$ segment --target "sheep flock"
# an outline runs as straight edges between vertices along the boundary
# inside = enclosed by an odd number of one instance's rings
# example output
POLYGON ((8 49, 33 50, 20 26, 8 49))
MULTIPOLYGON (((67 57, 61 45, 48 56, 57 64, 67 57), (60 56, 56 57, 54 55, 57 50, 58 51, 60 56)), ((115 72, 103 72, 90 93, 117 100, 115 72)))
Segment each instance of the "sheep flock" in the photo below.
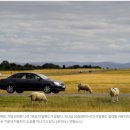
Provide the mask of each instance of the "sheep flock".
MULTIPOLYGON (((31 98, 31 102, 33 106, 33 102, 36 101, 42 102, 46 104, 47 104, 48 100, 44 92, 33 92, 28 96, 31 98)), ((112 102, 116 102, 120 100, 118 99, 119 95, 119 88, 109 88, 110 92, 109 90, 110 97, 111 95, 111 100, 112 102)), ((93 92, 92 88, 87 84, 80 84, 82 83, 78 84, 77 88, 78 86, 78 92, 80 92, 80 90, 88 91, 91 95, 93 92)))

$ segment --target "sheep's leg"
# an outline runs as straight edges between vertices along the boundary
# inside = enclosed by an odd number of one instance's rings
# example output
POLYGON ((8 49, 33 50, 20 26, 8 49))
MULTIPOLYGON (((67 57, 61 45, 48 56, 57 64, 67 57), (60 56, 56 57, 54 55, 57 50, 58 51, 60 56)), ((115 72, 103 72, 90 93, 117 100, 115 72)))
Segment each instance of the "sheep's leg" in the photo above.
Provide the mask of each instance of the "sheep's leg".
POLYGON ((112 96, 111 98, 111 103, 112 101, 112 96))
POLYGON ((78 92, 80 92, 80 89, 78 89, 78 92))
POLYGON ((39 106, 40 106, 40 101, 37 101, 39 106))
POLYGON ((116 98, 117 103, 119 100, 117 95, 116 98))
POLYGON ((112 97, 112 102, 115 102, 115 97, 112 97))
POLYGON ((117 101, 119 101, 118 95, 117 97, 117 101))
POLYGON ((116 96, 114 96, 114 102, 116 102, 116 96))
POLYGON ((114 102, 116 102, 116 96, 114 96, 114 102))
POLYGON ((114 95, 114 101, 116 102, 118 100, 116 95, 115 97, 114 95))
POLYGON ((30 98, 31 96, 31 104, 33 108, 33 102, 34 100, 31 94, 30 98))
POLYGON ((45 98, 44 103, 47 104, 47 99, 46 100, 45 98))
POLYGON ((31 99, 31 105, 33 106, 32 96, 31 99))
POLYGON ((42 103, 42 107, 44 105, 45 101, 43 99, 42 103))

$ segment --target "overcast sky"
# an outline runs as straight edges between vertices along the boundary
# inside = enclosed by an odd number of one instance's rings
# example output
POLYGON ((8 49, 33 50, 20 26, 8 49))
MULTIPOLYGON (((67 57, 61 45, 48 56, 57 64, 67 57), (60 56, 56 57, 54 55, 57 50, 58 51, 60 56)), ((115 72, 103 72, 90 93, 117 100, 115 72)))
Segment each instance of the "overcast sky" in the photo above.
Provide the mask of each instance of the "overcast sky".
POLYGON ((103 61, 126 62, 130 62, 130 2, 98 2, 100 1, 92 2, 44 2, 46 1, 38 2, 4 2, 0 1, 0 63, 4 60, 8 60, 10 62, 42 62, 65 61, 96 62, 103 61))

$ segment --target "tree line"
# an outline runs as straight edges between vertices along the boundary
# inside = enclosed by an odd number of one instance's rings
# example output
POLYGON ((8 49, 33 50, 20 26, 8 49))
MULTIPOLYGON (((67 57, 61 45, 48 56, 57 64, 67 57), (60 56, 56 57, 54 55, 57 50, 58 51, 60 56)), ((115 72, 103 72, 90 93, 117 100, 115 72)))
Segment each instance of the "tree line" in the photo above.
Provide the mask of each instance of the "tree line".
POLYGON ((18 64, 14 63, 9 63, 9 62, 5 60, 1 62, 0 66, 0 70, 27 70, 42 69, 71 69, 86 68, 96 68, 100 69, 102 67, 99 66, 85 65, 82 66, 78 65, 67 66, 65 65, 62 66, 56 65, 52 63, 46 63, 40 66, 41 65, 33 65, 29 63, 27 63, 23 65, 18 64))

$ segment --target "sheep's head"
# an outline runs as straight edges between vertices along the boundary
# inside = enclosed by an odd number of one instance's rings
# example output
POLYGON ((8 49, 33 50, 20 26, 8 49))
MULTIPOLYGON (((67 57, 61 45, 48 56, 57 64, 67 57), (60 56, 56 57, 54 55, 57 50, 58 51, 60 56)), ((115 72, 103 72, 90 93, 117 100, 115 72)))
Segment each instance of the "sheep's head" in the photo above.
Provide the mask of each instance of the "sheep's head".
POLYGON ((79 88, 81 85, 81 83, 79 83, 78 86, 79 88))
POLYGON ((90 94, 94 93, 93 92, 93 91, 90 87, 89 90, 90 94))
POLYGON ((81 85, 81 83, 77 84, 80 85, 81 85))
POLYGON ((110 92, 111 91, 112 91, 113 88, 108 88, 110 92))

